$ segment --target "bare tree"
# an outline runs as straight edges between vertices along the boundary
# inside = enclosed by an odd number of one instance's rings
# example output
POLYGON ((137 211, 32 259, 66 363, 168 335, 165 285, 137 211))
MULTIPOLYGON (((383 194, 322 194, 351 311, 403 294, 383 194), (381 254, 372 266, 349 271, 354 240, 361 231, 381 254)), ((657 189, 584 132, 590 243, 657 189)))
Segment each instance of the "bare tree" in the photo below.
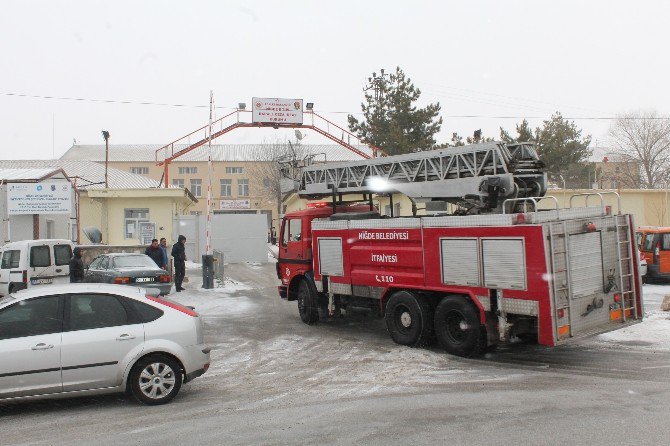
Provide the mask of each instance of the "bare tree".
POLYGON ((288 140, 276 140, 275 142, 262 144, 255 149, 251 157, 254 161, 248 169, 251 175, 255 179, 254 183, 259 187, 253 193, 266 201, 273 203, 276 207, 277 215, 281 214, 282 194, 281 187, 282 179, 292 175, 290 167, 298 168, 305 162, 306 150, 300 144, 299 140, 294 143, 288 140))
POLYGON ((613 148, 611 152, 617 161, 625 164, 628 168, 623 168, 620 173, 623 182, 634 182, 639 179, 640 187, 648 189, 663 187, 667 187, 667 182, 670 171, 670 119, 659 117, 656 111, 636 111, 618 116, 609 131, 609 135, 613 148))

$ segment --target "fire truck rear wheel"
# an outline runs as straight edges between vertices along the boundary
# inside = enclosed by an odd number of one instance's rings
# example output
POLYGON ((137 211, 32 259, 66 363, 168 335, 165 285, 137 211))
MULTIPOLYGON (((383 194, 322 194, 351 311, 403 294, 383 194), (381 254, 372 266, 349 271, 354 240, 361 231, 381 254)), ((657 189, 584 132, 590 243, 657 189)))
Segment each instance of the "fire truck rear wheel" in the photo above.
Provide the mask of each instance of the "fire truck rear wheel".
POLYGON ((479 314, 475 306, 465 296, 448 296, 439 303, 435 312, 435 330, 437 338, 440 344, 448 353, 463 357, 470 357, 482 354, 487 346, 486 328, 480 322, 479 314))
POLYGON ((407 291, 398 291, 391 296, 386 305, 385 314, 385 322, 390 335, 394 341, 399 344, 413 347, 427 345, 433 337, 433 310, 431 306, 423 297, 407 291))
POLYGON ((316 323, 319 319, 317 303, 317 291, 313 284, 306 279, 302 279, 298 287, 297 297, 299 313, 302 321, 309 325, 316 323))

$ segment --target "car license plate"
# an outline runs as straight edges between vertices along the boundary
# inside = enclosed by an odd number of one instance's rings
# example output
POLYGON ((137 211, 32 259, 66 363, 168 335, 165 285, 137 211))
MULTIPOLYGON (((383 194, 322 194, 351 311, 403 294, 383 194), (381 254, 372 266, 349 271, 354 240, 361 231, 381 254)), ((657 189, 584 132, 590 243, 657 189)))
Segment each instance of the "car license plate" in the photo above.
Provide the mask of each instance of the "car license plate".
POLYGON ((136 278, 136 282, 152 282, 153 280, 153 278, 145 277, 147 278, 136 278))
POLYGON ((49 284, 53 283, 53 279, 51 278, 31 278, 31 284, 34 285, 49 284))

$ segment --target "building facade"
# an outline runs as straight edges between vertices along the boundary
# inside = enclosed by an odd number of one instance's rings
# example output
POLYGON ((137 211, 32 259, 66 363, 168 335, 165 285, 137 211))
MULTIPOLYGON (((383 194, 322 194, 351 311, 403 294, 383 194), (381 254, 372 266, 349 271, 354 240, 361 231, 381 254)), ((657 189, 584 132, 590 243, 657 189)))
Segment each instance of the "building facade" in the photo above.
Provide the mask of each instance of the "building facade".
MULTIPOLYGON (((288 146, 281 148, 276 144, 258 144, 254 145, 212 145, 212 208, 214 213, 254 213, 267 215, 268 233, 277 228, 278 218, 282 211, 274 160, 282 156, 287 149, 298 158, 313 157, 319 162, 331 162, 361 160, 361 156, 339 145, 303 145, 298 147, 288 146)), ((188 213, 195 215, 205 215, 207 210, 207 186, 209 182, 208 163, 209 147, 200 147, 172 161, 168 167, 168 186, 187 189, 199 201, 188 208, 188 213)), ((128 173, 145 177, 165 186, 165 170, 157 162, 169 155, 160 150, 160 145, 128 145, 109 145, 109 166, 128 173)), ((64 161, 88 160, 105 165, 105 145, 73 145, 60 159, 64 161)), ((175 146, 174 151, 183 150, 185 146, 175 146)), ((370 149, 358 147, 362 151, 370 149)))

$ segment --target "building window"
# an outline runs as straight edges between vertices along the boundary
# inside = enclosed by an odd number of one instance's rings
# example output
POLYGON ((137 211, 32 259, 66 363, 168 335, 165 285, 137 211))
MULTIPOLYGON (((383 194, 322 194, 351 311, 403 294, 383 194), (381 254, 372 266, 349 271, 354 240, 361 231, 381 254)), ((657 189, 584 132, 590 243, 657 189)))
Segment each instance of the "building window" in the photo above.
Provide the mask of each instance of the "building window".
POLYGON ((197 172, 197 167, 178 167, 178 173, 181 174, 196 174, 197 172))
POLYGON ((226 167, 225 169, 225 173, 228 174, 243 174, 244 172, 244 168, 242 167, 226 167))
POLYGON ((139 224, 142 222, 149 222, 149 209, 124 209, 124 230, 126 239, 139 238, 139 224))
POLYGON ((197 197, 201 197, 202 193, 202 180, 200 179, 191 179, 190 182, 190 189, 192 194, 197 197))
POLYGON ((185 184, 184 179, 173 179, 172 181, 172 185, 176 187, 183 188, 185 184))
POLYGON ((130 167, 130 171, 132 174, 145 175, 149 174, 149 168, 147 167, 130 167))
POLYGON ((245 197, 249 196, 249 180, 247 179, 240 179, 237 181, 238 185, 238 196, 243 197, 245 197))
POLYGON ((194 216, 198 216, 202 214, 201 213, 200 211, 192 211, 191 210, 190 215, 194 216))
POLYGON ((230 197, 232 194, 232 180, 230 179, 220 179, 221 196, 226 197, 230 197))

